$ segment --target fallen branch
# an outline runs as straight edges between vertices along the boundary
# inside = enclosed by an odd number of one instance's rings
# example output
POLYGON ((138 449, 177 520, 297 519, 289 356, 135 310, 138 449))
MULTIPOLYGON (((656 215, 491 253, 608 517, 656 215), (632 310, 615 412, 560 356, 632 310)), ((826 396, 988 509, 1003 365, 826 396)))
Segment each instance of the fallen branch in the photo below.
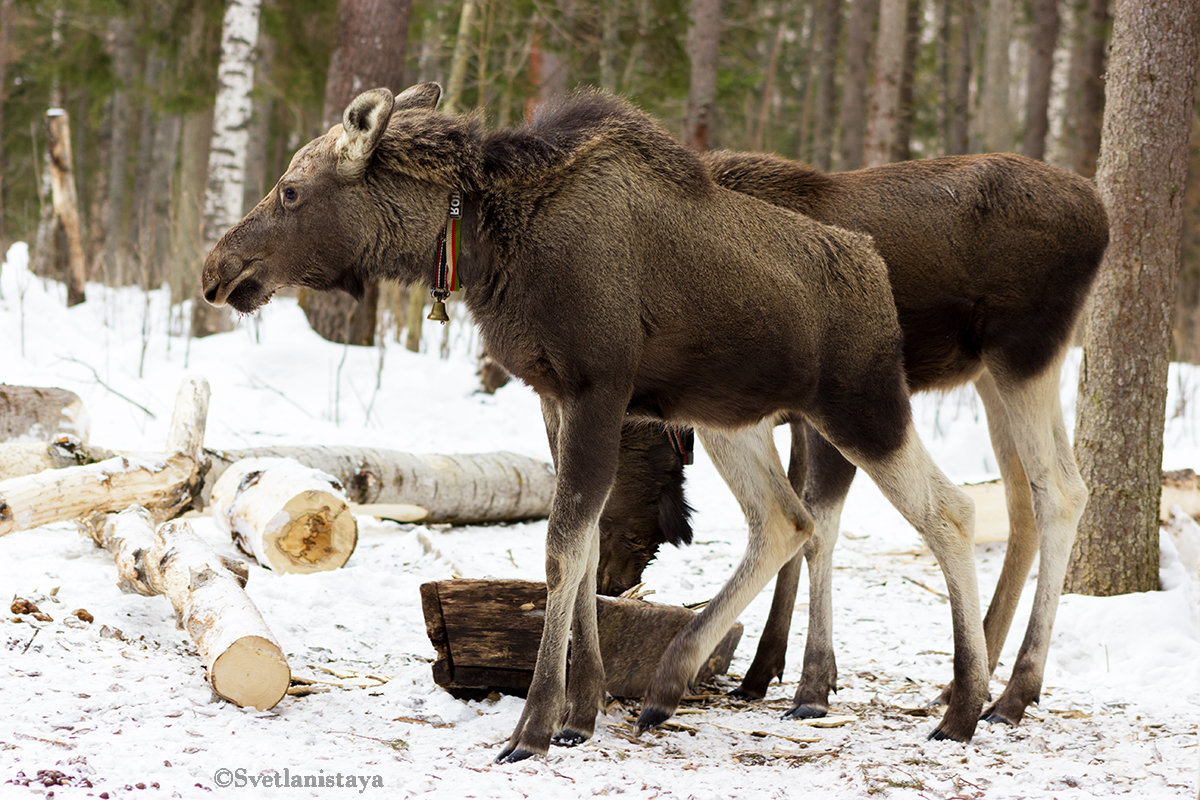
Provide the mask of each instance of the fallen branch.
POLYGON ((112 553, 118 569, 119 587, 125 592, 167 596, 175 610, 178 624, 193 639, 205 664, 211 686, 218 695, 238 705, 262 710, 271 708, 286 694, 291 674, 284 653, 243 588, 249 575, 245 565, 214 553, 184 521, 169 521, 155 528, 151 513, 142 507, 134 507, 94 522, 89 531, 97 542, 112 553))
POLYGON ((238 462, 223 473, 214 486, 211 499, 213 516, 219 529, 232 536, 237 545, 260 564, 281 572, 304 573, 336 569, 344 565, 357 544, 357 525, 341 487, 333 477, 291 459, 279 458, 252 458, 238 462))
POLYGON ((37 527, 54 522, 85 518, 94 514, 120 511, 132 505, 142 505, 150 509, 157 520, 170 519, 192 505, 199 495, 207 465, 201 452, 210 389, 204 379, 191 379, 182 385, 177 397, 165 455, 153 456, 118 455, 92 464, 55 469, 0 481, 0 535, 37 527))

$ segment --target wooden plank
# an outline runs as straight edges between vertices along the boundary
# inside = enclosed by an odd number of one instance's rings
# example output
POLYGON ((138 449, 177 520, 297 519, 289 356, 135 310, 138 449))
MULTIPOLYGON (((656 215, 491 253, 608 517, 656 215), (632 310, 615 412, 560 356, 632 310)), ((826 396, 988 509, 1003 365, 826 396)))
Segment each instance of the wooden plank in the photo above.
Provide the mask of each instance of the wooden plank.
MULTIPOLYGON (((438 655, 433 668, 435 682, 457 696, 476 697, 495 691, 523 696, 528 689, 542 632, 546 594, 545 583, 507 580, 473 580, 459 579, 424 584, 420 589, 428 634, 438 655)), ((598 600, 598 622, 602 657, 606 672, 606 690, 615 697, 641 697, 663 652, 676 633, 693 618, 694 612, 682 607, 600 596, 598 600)), ((702 667, 696 681, 726 672, 743 628, 737 623, 702 667)))

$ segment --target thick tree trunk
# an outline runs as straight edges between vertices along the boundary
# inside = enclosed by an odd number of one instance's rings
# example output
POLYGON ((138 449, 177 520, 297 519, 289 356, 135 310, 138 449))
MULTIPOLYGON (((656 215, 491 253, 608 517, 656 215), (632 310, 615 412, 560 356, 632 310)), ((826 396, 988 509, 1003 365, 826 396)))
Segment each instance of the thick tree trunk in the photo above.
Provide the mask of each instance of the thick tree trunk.
POLYGON ((1110 215, 1111 238, 1086 323, 1079 386, 1075 448, 1081 471, 1091 493, 1067 576, 1067 591, 1104 595, 1157 589, 1160 473, 1169 351, 1180 254, 1183 197, 1200 38, 1200 7, 1192 0, 1164 0, 1158 3, 1117 0, 1097 185, 1110 215))
POLYGON ((218 528, 232 537, 241 550, 251 556, 262 566, 286 573, 308 573, 336 569, 344 565, 353 552, 357 542, 357 525, 341 485, 330 475, 285 458, 253 458, 240 461, 229 467, 214 484, 211 498, 212 512, 218 528))
POLYGON ((868 78, 871 53, 871 32, 879 6, 879 0, 852 0, 848 19, 844 61, 845 69, 842 88, 840 146, 840 169, 845 170, 857 169, 863 165, 866 123, 868 78))
POLYGON ((1058 0, 1033 0, 1031 53, 1028 77, 1022 150, 1023 154, 1031 158, 1040 159, 1044 158, 1048 123, 1048 111, 1054 55, 1059 26, 1058 0))
POLYGON ((899 96, 899 113, 893 159, 898 161, 911 159, 911 142, 914 119, 915 104, 914 100, 916 65, 920 44, 922 13, 922 3, 918 0, 910 0, 905 27, 905 42, 903 68, 901 76, 899 96))
POLYGON ((73 306, 86 301, 86 267, 80 218, 73 172, 69 121, 67 113, 61 109, 51 109, 46 116, 46 128, 54 214, 58 224, 66 235, 68 259, 67 286, 67 306, 73 306))
MULTIPOLYGON (((11 26, 13 0, 0 0, 0 131, 4 131, 4 113, 8 98, 9 89, 7 79, 7 68, 10 58, 9 33, 11 26)), ((8 243, 3 210, 6 206, 4 177, 7 172, 7 163, 8 157, 3 148, 0 148, 0 254, 7 251, 8 243)))
POLYGON ((546 517, 554 488, 554 472, 548 463, 509 452, 450 455, 419 455, 375 448, 302 446, 298 447, 265 447, 226 451, 206 450, 213 463, 201 498, 211 498, 213 483, 235 462, 250 458, 288 458, 332 476, 340 482, 351 502, 363 504, 409 504, 429 510, 422 522, 473 523, 511 521, 546 517))
POLYGON ((166 522, 155 529, 151 513, 136 506, 92 525, 89 531, 98 544, 111 552, 118 567, 119 585, 123 591, 148 595, 163 595, 170 600, 180 627, 188 632, 204 662, 210 685, 218 695, 240 706, 264 710, 274 707, 285 694, 290 683, 290 670, 281 648, 243 588, 249 575, 244 565, 218 556, 182 521, 166 522))
POLYGON ((879 25, 874 58, 874 76, 864 152, 865 166, 876 166, 897 160, 901 89, 907 34, 909 0, 881 0, 879 25))
POLYGON ((688 100, 688 114, 685 141, 695 150, 704 151, 709 148, 713 126, 715 110, 719 43, 721 24, 721 0, 690 0, 688 16, 687 51, 690 62, 690 76, 688 100))

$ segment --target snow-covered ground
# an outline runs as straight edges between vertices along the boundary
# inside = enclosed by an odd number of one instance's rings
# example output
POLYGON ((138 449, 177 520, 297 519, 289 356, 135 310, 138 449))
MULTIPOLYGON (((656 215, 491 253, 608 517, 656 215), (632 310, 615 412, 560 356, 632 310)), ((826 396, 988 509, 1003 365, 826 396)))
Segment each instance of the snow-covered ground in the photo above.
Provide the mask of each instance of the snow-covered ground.
MULTIPOLYGON (((434 685, 418 586, 450 576, 543 579, 543 523, 431 530, 361 518, 359 547, 343 570, 287 576, 253 566, 247 590, 282 644, 295 675, 326 682, 327 691, 287 697, 270 712, 244 711, 213 697, 188 636, 176 629, 168 600, 119 593, 112 559, 65 524, 0 537, 0 597, 31 599, 53 620, 0 613, 0 796, 106 797, 404 797, 493 798, 622 796, 631 798, 950 797, 990 798, 1197 797, 1200 648, 1197 576, 1200 529, 1186 517, 1162 540, 1164 591, 1110 598, 1063 597, 1040 701, 1017 728, 981 724, 972 744, 925 741, 936 720, 924 708, 950 676, 950 618, 940 574, 912 531, 861 476, 847 501, 836 558, 835 637, 841 677, 833 728, 781 720, 799 675, 805 608, 799 608, 785 677, 760 705, 732 702, 719 693, 683 708, 677 728, 629 739, 632 708, 614 704, 589 743, 514 765, 492 763, 522 709, 518 697, 459 702, 434 685), (326 788, 276 788, 269 781, 316 780, 326 788), (89 625, 72 614, 82 607, 95 618, 89 625)), ((212 387, 207 443, 220 448, 275 443, 367 444, 418 452, 512 451, 548 457, 537 401, 528 388, 512 384, 491 397, 475 393, 472 332, 452 325, 447 358, 438 357, 441 331, 431 326, 431 353, 411 354, 393 342, 377 348, 344 348, 313 335, 294 301, 281 297, 230 333, 188 343, 164 293, 89 287, 88 303, 66 310, 63 287, 30 276, 19 244, 0 269, 0 382, 65 387, 80 394, 90 414, 90 441, 114 449, 161 450, 178 386, 188 375, 204 376, 212 387)), ((665 551, 645 574, 656 601, 675 603, 708 599, 730 572, 746 541, 741 513, 702 452, 687 473, 698 544, 665 551)), ((970 391, 916 399, 919 428, 941 466, 958 481, 995 477, 981 406, 970 391)), ((1200 467, 1199 371, 1173 368, 1164 461, 1166 468, 1200 467)), ((766 590, 741 617, 746 630, 730 672, 746 670, 771 599, 766 590)), ((985 604, 1002 563, 1003 545, 978 545, 978 563, 985 604)), ((1032 594, 1030 586, 991 689, 998 693, 1011 667, 1032 594)), ((208 518, 199 518, 195 530, 231 554, 208 518)), ((1062 381, 1069 414, 1075 378, 1072 359, 1062 381)))

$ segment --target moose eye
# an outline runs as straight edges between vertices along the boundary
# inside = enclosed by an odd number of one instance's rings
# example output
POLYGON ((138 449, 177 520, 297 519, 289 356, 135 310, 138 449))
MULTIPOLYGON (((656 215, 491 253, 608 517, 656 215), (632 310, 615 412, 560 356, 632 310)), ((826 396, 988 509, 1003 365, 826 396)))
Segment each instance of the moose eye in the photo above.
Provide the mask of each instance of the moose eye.
POLYGON ((296 200, 297 196, 297 190, 293 187, 287 187, 282 190, 282 195, 285 202, 292 202, 296 200))

